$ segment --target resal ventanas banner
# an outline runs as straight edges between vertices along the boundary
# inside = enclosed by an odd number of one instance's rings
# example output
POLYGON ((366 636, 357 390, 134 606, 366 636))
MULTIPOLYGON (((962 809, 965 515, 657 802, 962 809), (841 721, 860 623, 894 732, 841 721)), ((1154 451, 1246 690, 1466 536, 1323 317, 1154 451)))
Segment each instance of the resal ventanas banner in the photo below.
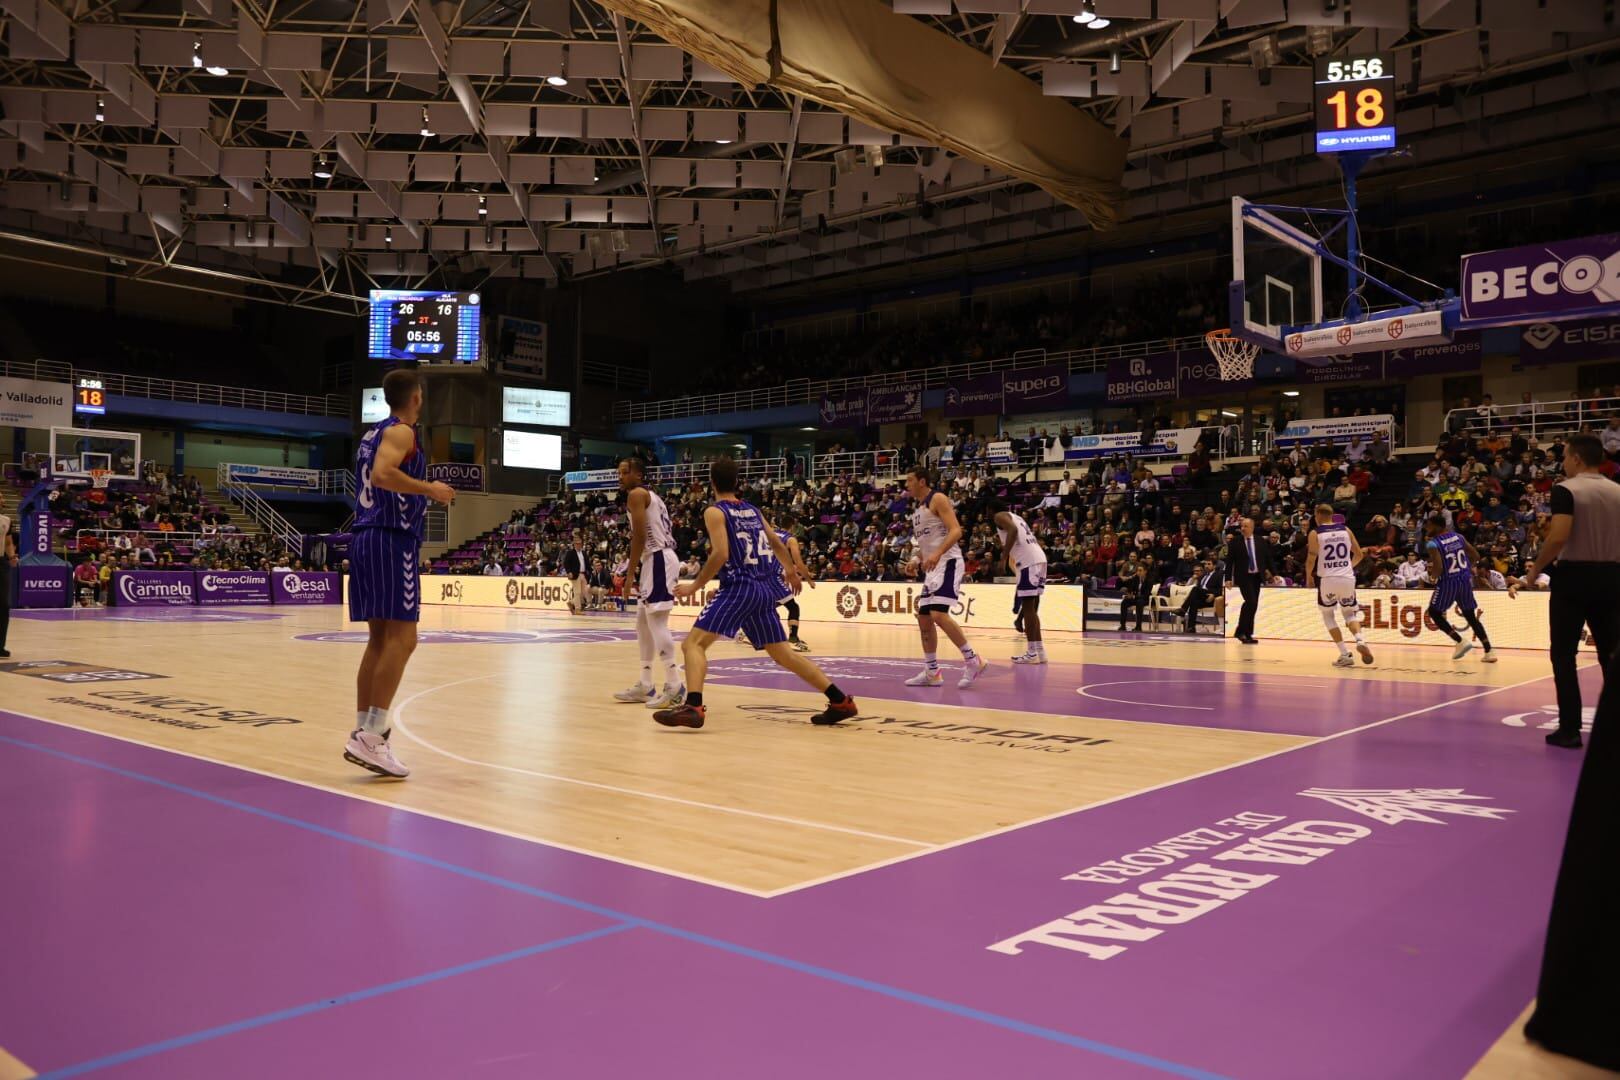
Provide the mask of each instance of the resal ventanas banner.
MULTIPOLYGON (((1366 637, 1371 644, 1414 644, 1453 647, 1452 641, 1434 628, 1425 611, 1431 592, 1426 589, 1360 589, 1358 594, 1366 637)), ((1545 650, 1547 646, 1549 593, 1540 590, 1521 592, 1513 599, 1504 591, 1476 590, 1475 595, 1482 611, 1482 620, 1494 647, 1545 650)), ((1255 626, 1256 637, 1321 642, 1325 651, 1330 647, 1313 588, 1262 588, 1255 626)), ((1235 619, 1242 602, 1237 589, 1227 589, 1227 620, 1235 619)), ((1453 625, 1461 627, 1461 620, 1453 616, 1453 625)))
POLYGON ((271 576, 271 590, 273 602, 278 605, 337 604, 343 600, 342 575, 334 572, 272 571, 271 576))

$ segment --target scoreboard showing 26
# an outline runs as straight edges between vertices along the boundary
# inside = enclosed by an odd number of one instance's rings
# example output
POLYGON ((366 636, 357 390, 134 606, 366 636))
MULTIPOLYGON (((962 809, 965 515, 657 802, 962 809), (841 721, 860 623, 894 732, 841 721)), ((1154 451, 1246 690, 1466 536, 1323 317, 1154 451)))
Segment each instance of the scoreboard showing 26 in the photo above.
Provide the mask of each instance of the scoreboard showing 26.
POLYGON ((481 299, 478 293, 395 290, 372 290, 370 294, 369 341, 368 355, 373 359, 414 360, 424 363, 448 363, 471 364, 480 362, 481 299))
POLYGON ((1396 144, 1395 107, 1396 66, 1392 55, 1379 55, 1333 58, 1318 57, 1315 66, 1316 151, 1322 153, 1395 149, 1396 144))

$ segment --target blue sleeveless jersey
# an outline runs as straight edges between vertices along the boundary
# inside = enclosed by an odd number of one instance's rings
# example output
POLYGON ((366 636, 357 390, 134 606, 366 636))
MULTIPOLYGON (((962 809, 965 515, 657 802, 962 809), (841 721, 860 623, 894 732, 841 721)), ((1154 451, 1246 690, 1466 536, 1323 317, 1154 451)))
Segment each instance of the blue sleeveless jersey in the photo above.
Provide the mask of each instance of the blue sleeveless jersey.
POLYGON ((781 569, 764 531, 762 516, 757 508, 746 502, 721 500, 714 504, 725 516, 729 550, 727 561, 717 576, 723 586, 755 582, 775 587, 781 581, 781 569))
POLYGON ((1428 547, 1432 550, 1438 550, 1441 556, 1442 571, 1445 578, 1455 580, 1472 581, 1472 568, 1465 540, 1457 533, 1448 531, 1430 539, 1428 547))
MULTIPOLYGON (((391 416, 377 424, 363 437, 356 455, 355 482, 357 500, 354 529, 391 529, 409 532, 420 539, 423 532, 427 496, 401 494, 373 487, 371 480, 377 449, 386 431, 402 422, 396 417, 391 416)), ((400 464, 401 471, 414 479, 425 480, 427 462, 413 431, 413 448, 400 464)))

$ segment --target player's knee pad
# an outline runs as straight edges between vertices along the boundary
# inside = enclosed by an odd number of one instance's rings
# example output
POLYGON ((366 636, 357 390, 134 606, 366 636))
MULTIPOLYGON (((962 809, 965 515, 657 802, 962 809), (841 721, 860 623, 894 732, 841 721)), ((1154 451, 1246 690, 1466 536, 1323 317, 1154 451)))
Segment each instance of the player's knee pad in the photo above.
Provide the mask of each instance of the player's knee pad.
POLYGON ((800 620, 800 606, 796 600, 790 599, 784 604, 789 621, 796 622, 800 620))
POLYGON ((1319 611, 1325 627, 1330 631, 1337 629, 1338 625, 1335 607, 1329 606, 1319 606, 1319 611))

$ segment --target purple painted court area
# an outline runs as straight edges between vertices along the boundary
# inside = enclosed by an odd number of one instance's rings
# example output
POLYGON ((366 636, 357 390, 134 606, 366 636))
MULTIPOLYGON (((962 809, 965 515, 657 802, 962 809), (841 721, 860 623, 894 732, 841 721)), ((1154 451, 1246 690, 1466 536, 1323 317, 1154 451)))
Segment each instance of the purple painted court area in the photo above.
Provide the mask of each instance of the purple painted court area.
MULTIPOLYGON (((1545 748, 1538 730, 1507 723, 1550 702, 1551 680, 1496 691, 1176 785, 762 900, 0 712, 0 854, 8 887, 0 895, 0 1045, 43 1074, 186 1078, 330 1075, 782 1077, 1047 1077, 1441 1078, 1462 1076, 1529 1000, 1579 754, 1545 748)), ((806 725, 803 738, 840 738, 806 725)))
MULTIPOLYGON (((1326 667, 1321 675, 1297 676, 1255 671, 1228 672, 1188 668, 1170 669, 1089 663, 1022 666, 999 660, 967 691, 956 688, 961 664, 942 661, 946 684, 935 688, 913 688, 902 683, 921 669, 920 661, 905 658, 817 657, 817 662, 841 688, 855 697, 980 707, 1016 713, 1040 713, 1309 736, 1328 735, 1478 692, 1482 687, 1461 683, 1406 683, 1366 677, 1372 669, 1343 670, 1326 667)), ((711 701, 728 701, 724 686, 737 685, 786 690, 804 689, 804 683, 765 657, 715 660, 710 664, 711 701)), ((945 714, 939 723, 957 723, 953 715, 945 714)))
POLYGON ((270 612, 187 608, 76 608, 16 610, 13 617, 43 621, 107 621, 130 622, 239 622, 281 619, 284 615, 270 612))

